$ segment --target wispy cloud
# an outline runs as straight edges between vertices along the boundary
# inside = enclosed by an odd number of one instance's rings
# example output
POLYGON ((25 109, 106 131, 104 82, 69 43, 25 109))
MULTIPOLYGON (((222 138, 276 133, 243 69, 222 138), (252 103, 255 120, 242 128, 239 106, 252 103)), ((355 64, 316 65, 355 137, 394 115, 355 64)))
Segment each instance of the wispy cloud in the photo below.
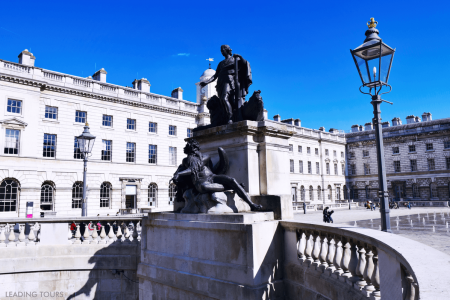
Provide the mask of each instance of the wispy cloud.
POLYGON ((0 28, 11 33, 16 34, 16 33, 9 30, 5 28, 1 27, 0 28))
POLYGON ((189 57, 190 55, 190 53, 179 53, 176 55, 174 56, 182 56, 189 57))

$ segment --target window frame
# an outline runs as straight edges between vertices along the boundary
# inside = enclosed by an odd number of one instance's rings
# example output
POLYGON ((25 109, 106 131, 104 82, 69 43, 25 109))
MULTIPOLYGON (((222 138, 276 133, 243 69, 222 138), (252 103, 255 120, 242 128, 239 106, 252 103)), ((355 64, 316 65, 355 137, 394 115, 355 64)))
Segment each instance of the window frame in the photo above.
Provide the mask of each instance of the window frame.
POLYGON ((45 181, 41 186, 39 204, 40 202, 40 210, 43 211, 54 211, 54 195, 55 197, 54 189, 55 191, 54 185, 47 181, 45 181), (50 206, 50 209, 43 209, 43 206, 50 206), (50 198, 50 201, 43 201, 43 197, 45 200, 50 198))
POLYGON ((433 151, 434 150, 433 143, 426 143, 426 151, 433 151))
POLYGON ((80 209, 82 208, 83 194, 83 182, 81 181, 76 181, 72 186, 72 209, 80 209))
POLYGON ((137 120, 135 119, 127 118, 127 125, 126 129, 132 131, 136 131, 137 129, 137 120))
POLYGON ((415 153, 416 151, 416 145, 409 145, 408 147, 409 153, 415 153))
POLYGON ((148 151, 148 163, 154 165, 158 164, 157 163, 157 145, 151 144, 149 144, 148 151), (154 157, 154 161, 155 162, 151 162, 151 160, 153 160, 154 157), (150 153, 153 151, 154 150, 154 153, 150 153), (154 149, 152 149, 150 148, 154 147, 154 149), (153 157, 150 156, 155 156, 153 157))
POLYGON ((84 154, 81 152, 77 138, 78 137, 74 137, 74 159, 84 159, 84 154), (78 153, 77 151, 78 149, 78 153))
POLYGON ((302 153, 302 147, 300 144, 298 147, 298 153, 302 153))
POLYGON ((303 174, 304 170, 303 169, 303 160, 299 160, 299 173, 302 174, 303 174))
POLYGON ((428 171, 432 171, 436 170, 435 159, 433 158, 428 158, 427 161, 428 171))
POLYGON ((401 173, 401 163, 398 159, 398 161, 393 161, 394 171, 396 173, 401 173))
POLYGON ((102 117, 102 126, 105 127, 113 128, 113 117, 114 116, 110 115, 103 114, 102 117), (108 118, 109 116, 110 120, 105 119, 105 117, 108 118), (104 125, 107 124, 110 123, 110 125, 104 125))
POLYGON ((392 153, 395 154, 400 154, 400 151, 398 146, 394 147, 392 147, 392 153))
POLYGON ((189 128, 187 128, 187 138, 189 138, 193 137, 193 129, 189 128))
POLYGON ((21 115, 22 115, 23 109, 23 100, 8 98, 7 101, 6 113, 8 114, 21 115), (10 101, 12 102, 19 103, 21 104, 13 106, 11 102, 11 104, 10 106, 10 101), (11 110, 19 110, 19 112, 14 112, 11 110))
MULTIPOLYGON (((12 156, 19 156, 20 154, 20 146, 21 130, 17 129, 6 128, 5 131, 4 153, 5 155, 12 156), (8 138, 15 138, 16 147, 15 148, 7 147, 9 148, 6 147, 8 143, 8 138), (6 149, 16 149, 18 153, 6 153, 11 151, 6 149), (14 135, 7 136, 9 130, 9 132, 14 132, 14 135), (15 133, 17 132, 18 134, 16 135, 15 133)), ((12 151, 12 152, 14 152, 14 150, 12 151)))
POLYGON ((169 136, 177 136, 177 126, 173 125, 169 125, 169 136))
POLYGON ((136 161, 136 143, 130 142, 126 142, 126 162, 129 163, 135 163, 136 161))
POLYGON ((169 165, 174 166, 178 165, 177 164, 177 147, 175 147, 169 146, 169 165))
POLYGON ((14 178, 6 178, 1 181, 0 186, 0 213, 17 212, 18 208, 18 204, 20 200, 20 195, 21 187, 19 181, 14 178), (8 194, 8 186, 10 186, 10 190, 8 194), (5 210, 8 205, 9 210, 5 210), (4 182, 6 184, 3 186, 4 182), (14 208, 14 210, 11 209, 14 208))
POLYGON ((152 182, 152 183, 149 184, 148 189, 148 205, 151 207, 156 207, 158 196, 158 186, 157 184, 152 182), (151 193, 154 193, 154 195, 151 195, 151 193))
POLYGON ((290 161, 290 173, 294 173, 294 161, 292 158, 290 161))
POLYGON ((43 144, 43 157, 48 158, 54 158, 56 159, 57 141, 57 135, 55 134, 50 134, 44 133, 43 144), (48 146, 47 147, 45 143, 46 141, 46 137, 54 137, 54 146, 53 144, 54 149, 53 150, 49 150, 48 148, 50 148, 51 149, 52 145, 48 146), (48 155, 48 156, 45 154, 50 154, 53 153, 53 155, 48 155))
POLYGON ((312 162, 310 161, 308 161, 308 174, 312 174, 312 162))
POLYGON ((111 202, 112 187, 111 183, 107 182, 103 182, 100 187, 100 200, 99 207, 109 209, 111 206, 111 202), (107 191, 107 195, 105 197, 105 191, 107 191))
POLYGON ((316 174, 319 175, 320 175, 320 163, 318 162, 316 162, 316 174))
POLYGON ((415 159, 410 159, 410 166, 411 172, 413 172, 418 171, 417 164, 417 160, 415 159))
POLYGON ((87 123, 87 112, 85 111, 76 110, 75 119, 75 123, 87 124, 85 123, 87 123), (79 117, 79 113, 84 113, 84 117, 80 116, 79 117), (84 119, 84 121, 80 121, 83 117, 84 119))
POLYGON ((45 108, 44 118, 50 120, 58 120, 58 107, 46 105, 45 108), (48 107, 50 109, 54 109, 57 111, 55 112, 49 112, 47 111, 48 107), (54 118, 52 117, 50 117, 50 115, 55 116, 54 118))
POLYGON ((149 122, 149 130, 148 132, 152 134, 157 134, 157 123, 155 122, 149 122), (154 127, 154 131, 150 130, 153 128, 151 127, 154 127), (155 126, 152 126, 153 125, 155 126))
POLYGON ((101 149, 101 160, 104 161, 112 161, 112 140, 110 140, 102 139, 102 148, 105 148, 104 145, 106 144, 106 150, 101 149), (109 145, 106 143, 104 142, 109 142, 109 145), (108 157, 109 155, 109 159, 105 159, 108 157), (107 153, 108 151, 109 153, 109 154, 107 153), (109 150, 108 149, 109 146, 109 150))

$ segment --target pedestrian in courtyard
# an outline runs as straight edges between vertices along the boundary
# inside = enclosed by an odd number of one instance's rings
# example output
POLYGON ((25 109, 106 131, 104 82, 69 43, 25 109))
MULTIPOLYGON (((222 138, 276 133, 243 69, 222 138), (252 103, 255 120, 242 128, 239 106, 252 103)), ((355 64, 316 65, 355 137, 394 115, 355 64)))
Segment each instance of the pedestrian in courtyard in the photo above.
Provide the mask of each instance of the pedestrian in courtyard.
POLYGON ((407 204, 407 208, 410 209, 411 209, 411 203, 409 201, 407 204))
POLYGON ((325 209, 323 211, 323 222, 327 223, 328 221, 328 211, 329 207, 325 207, 325 209))
POLYGON ((333 210, 331 211, 330 211, 326 214, 328 215, 327 218, 328 223, 334 223, 334 222, 331 216, 334 212, 333 210))
POLYGON ((72 233, 72 236, 74 236, 76 232, 77 227, 74 221, 73 221, 71 225, 70 229, 72 233))

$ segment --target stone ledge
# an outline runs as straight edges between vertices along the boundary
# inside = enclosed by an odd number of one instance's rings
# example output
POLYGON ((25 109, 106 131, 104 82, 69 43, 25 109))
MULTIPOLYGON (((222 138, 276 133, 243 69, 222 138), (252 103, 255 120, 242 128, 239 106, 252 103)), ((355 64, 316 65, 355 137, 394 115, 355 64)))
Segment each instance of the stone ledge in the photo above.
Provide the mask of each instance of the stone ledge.
POLYGON ((264 221, 274 221, 274 212, 255 212, 239 213, 217 214, 218 215, 210 214, 195 214, 173 213, 168 213, 162 212, 160 213, 148 213, 149 220, 163 220, 180 221, 195 222, 218 223, 232 223, 249 224, 264 221))

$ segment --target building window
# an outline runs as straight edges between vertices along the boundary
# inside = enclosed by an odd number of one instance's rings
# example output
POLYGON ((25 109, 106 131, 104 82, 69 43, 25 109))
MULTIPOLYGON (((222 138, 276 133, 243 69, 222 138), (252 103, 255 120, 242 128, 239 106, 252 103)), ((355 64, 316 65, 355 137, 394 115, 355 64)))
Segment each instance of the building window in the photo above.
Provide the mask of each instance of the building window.
POLYGON ((315 155, 319 155, 319 153, 318 148, 315 148, 315 155))
POLYGON ((53 209, 54 189, 53 186, 49 183, 48 182, 44 182, 44 183, 41 187, 40 206, 40 210, 52 211, 53 209))
POLYGON ((336 200, 341 200, 340 193, 340 187, 336 187, 336 200))
POLYGON ((298 152, 301 153, 302 153, 302 146, 298 146, 298 152))
POLYGON ((169 125, 169 135, 174 136, 176 136, 177 135, 176 130, 176 126, 169 125))
POLYGON ((449 170, 450 170, 450 157, 446 157, 446 169, 449 170))
POLYGON ((428 170, 435 170, 435 160, 433 159, 429 159, 427 160, 428 162, 428 170))
POLYGON ((155 133, 156 135, 157 131, 157 123, 151 122, 149 122, 149 132, 151 133, 155 133))
POLYGON ((155 183, 151 183, 148 187, 148 198, 149 206, 156 206, 157 196, 158 192, 158 188, 156 184, 155 183))
POLYGON ((112 127, 113 125, 113 117, 109 115, 103 115, 102 124, 102 126, 108 127, 112 127))
POLYGON ((326 163, 326 174, 329 175, 330 175, 330 164, 328 163, 326 163))
POLYGON ((356 187, 357 186, 353 186, 351 190, 351 197, 352 199, 356 199, 360 198, 358 196, 358 191, 356 187))
POLYGON ((111 161, 112 157, 112 141, 110 140, 102 140, 102 145, 101 160, 107 161, 111 161))
POLYGON ((314 200, 313 195, 313 186, 310 186, 309 189, 309 195, 310 201, 313 201, 314 200))
POLYGON ((136 151, 135 153, 136 145, 135 143, 131 143, 127 142, 126 146, 126 162, 135 162, 135 157, 136 151))
POLYGON ((21 114, 22 110, 22 101, 18 100, 16 100, 8 99, 7 108, 7 112, 12 113, 14 113, 21 114))
POLYGON ((156 164, 157 162, 157 146, 155 145, 149 145, 149 163, 152 164, 156 164))
POLYGON ((316 162, 316 174, 320 174, 320 167, 319 162, 316 162))
POLYGON ((367 150, 363 150, 363 157, 369 157, 369 151, 367 150))
POLYGON ((176 165, 177 157, 177 152, 176 154, 177 148, 175 147, 169 147, 169 165, 176 165))
POLYGON ((5 144, 4 150, 4 154, 12 154, 17 155, 19 151, 19 142, 20 130, 6 129, 5 144))
POLYGON ((293 173, 294 173, 294 160, 290 160, 290 172, 293 173))
POLYGON ((411 171, 417 171, 417 160, 410 160, 410 163, 411 171))
POLYGON ((43 149, 43 157, 55 157, 56 155, 56 135, 46 134, 44 134, 43 149))
POLYGON ((344 152, 341 152, 341 158, 344 158, 344 152))
POLYGON ((345 175, 345 164, 341 164, 342 171, 342 175, 345 175))
POLYGON ((308 174, 312 174, 312 168, 311 163, 312 162, 308 161, 308 174))
POLYGON ((127 130, 134 130, 135 132, 136 128, 136 120, 134 119, 129 119, 128 117, 127 122, 127 130))
POLYGON ((436 198, 438 197, 437 188, 437 184, 435 183, 431 183, 430 186, 430 197, 432 198, 436 198))
POLYGON ((307 154, 310 154, 311 152, 310 147, 307 147, 307 154))
POLYGON ((78 182, 80 181, 73 183, 72 192, 72 209, 81 208, 82 206, 83 188, 83 182, 78 182))
POLYGON ((411 153, 412 152, 416 152, 416 148, 415 145, 409 145, 409 152, 411 153))
POLYGON ((444 149, 450 149, 450 141, 444 141, 444 149))
POLYGON ((291 192, 292 202, 295 203, 297 202, 297 188, 295 187, 291 187, 291 192))
POLYGON ((336 157, 337 155, 337 151, 335 150, 333 150, 333 156, 336 157))
POLYGON ((370 195, 369 190, 369 186, 365 186, 365 195, 366 199, 369 199, 369 193, 370 195))
POLYGON ((329 150, 327 149, 325 149, 325 155, 328 156, 329 156, 329 150))
POLYGON ((351 164, 350 167, 350 175, 356 175, 356 164, 351 164))
POLYGON ((349 152, 348 154, 348 158, 350 159, 354 158, 354 153, 353 152, 349 152))
POLYGON ((81 152, 77 138, 75 136, 74 141, 74 159, 84 159, 84 155, 81 152))
POLYGON ((293 152, 293 145, 291 144, 289 144, 289 152, 293 152))
POLYGON ((365 175, 369 175, 370 173, 370 165, 368 164, 364 164, 364 173, 365 175))
POLYGON ((412 183, 412 194, 413 198, 417 198, 419 197, 418 186, 418 185, 414 183, 413 185, 412 183))
POLYGON ((427 151, 432 150, 433 150, 433 143, 427 143, 426 145, 426 149, 427 151))
POLYGON ((110 202, 111 196, 111 184, 107 182, 103 182, 100 188, 100 207, 103 208, 109 208, 110 206, 111 200, 110 202))
POLYGON ((319 186, 318 185, 317 190, 318 200, 321 200, 321 187, 319 186))
POLYGON ((399 154, 399 147, 392 147, 393 154, 399 154))
POLYGON ((330 185, 328 187, 328 199, 331 200, 332 200, 332 189, 330 185))
POLYGON ((394 172, 399 173, 397 172, 401 172, 401 168, 400 161, 395 161, 393 162, 394 166, 394 172))
POLYGON ((187 128, 187 136, 188 138, 193 137, 193 130, 189 128, 187 128))
POLYGON ((52 119, 57 120, 58 109, 57 107, 45 106, 45 118, 48 119, 52 119))
POLYGON ((173 183, 169 185, 169 191, 168 189, 169 197, 169 204, 173 204, 174 201, 176 196, 176 188, 175 183, 174 185, 173 183))
POLYGON ((338 165, 336 164, 334 164, 334 175, 338 175, 338 165))
POLYGON ((87 112, 81 111, 76 111, 76 115, 75 120, 76 123, 84 123, 82 124, 86 123, 87 119, 87 112))
POLYGON ((17 181, 13 179, 4 179, 0 185, 0 212, 9 212, 16 211, 17 204, 19 193, 19 185, 17 181))
POLYGON ((306 200, 305 195, 305 190, 304 186, 301 186, 300 192, 301 196, 301 200, 304 201, 306 200))
POLYGON ((299 173, 303 174, 303 162, 301 159, 299 162, 299 173))

